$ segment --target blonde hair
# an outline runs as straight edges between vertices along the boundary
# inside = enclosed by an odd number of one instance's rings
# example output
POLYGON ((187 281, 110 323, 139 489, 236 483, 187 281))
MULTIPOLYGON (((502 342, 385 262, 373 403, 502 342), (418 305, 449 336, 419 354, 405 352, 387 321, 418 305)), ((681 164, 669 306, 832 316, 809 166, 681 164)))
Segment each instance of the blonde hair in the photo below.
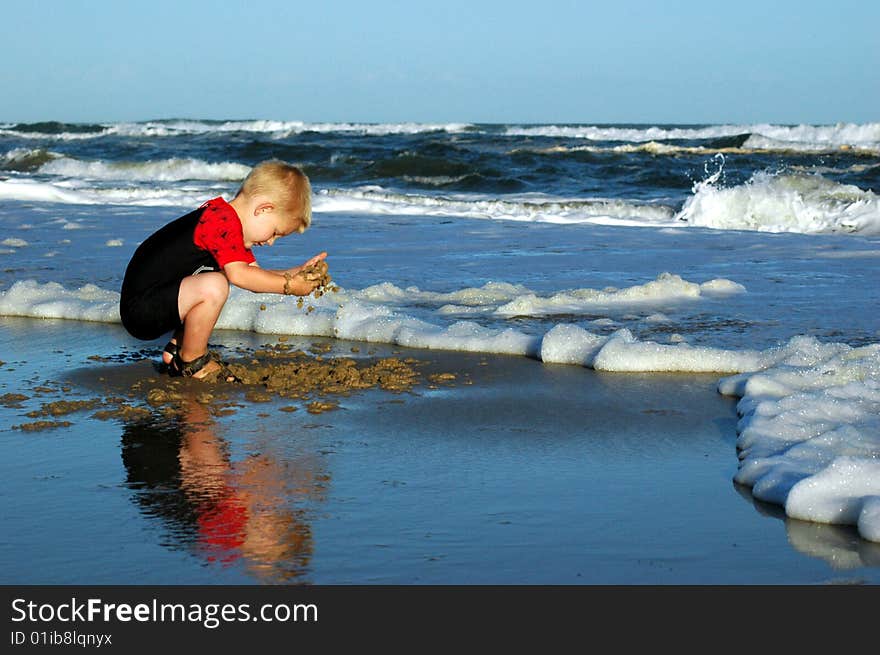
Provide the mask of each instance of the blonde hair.
POLYGON ((304 232, 311 222, 311 188, 309 179, 299 167, 279 160, 275 159, 259 163, 252 169, 243 182, 236 196, 254 197, 258 195, 263 195, 269 198, 281 213, 298 218, 301 224, 298 232, 304 232))

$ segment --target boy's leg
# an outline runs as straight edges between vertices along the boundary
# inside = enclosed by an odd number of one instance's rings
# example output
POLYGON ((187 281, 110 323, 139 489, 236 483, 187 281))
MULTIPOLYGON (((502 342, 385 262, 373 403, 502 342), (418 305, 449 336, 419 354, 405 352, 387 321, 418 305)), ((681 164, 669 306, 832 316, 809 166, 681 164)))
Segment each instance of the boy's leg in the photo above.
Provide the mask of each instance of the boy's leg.
MULTIPOLYGON (((184 325, 182 342, 178 341, 180 358, 184 361, 193 361, 207 352, 209 339, 217 320, 228 297, 229 285, 227 278, 220 272, 209 272, 184 278, 181 283, 178 298, 179 314, 184 325)), ((213 362, 203 369, 206 374, 214 372, 220 366, 213 362)))

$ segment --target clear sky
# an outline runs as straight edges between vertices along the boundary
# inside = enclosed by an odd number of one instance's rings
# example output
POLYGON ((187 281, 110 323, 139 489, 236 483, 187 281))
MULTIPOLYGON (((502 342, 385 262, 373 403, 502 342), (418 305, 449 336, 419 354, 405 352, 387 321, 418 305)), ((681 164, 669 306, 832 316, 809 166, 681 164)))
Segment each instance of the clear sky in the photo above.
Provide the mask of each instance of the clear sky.
POLYGON ((423 1, 171 0, 0 0, 0 121, 114 121, 185 117, 192 118, 394 122, 512 122, 823 123, 880 121, 880 3, 876 0, 602 0, 445 0, 423 1))

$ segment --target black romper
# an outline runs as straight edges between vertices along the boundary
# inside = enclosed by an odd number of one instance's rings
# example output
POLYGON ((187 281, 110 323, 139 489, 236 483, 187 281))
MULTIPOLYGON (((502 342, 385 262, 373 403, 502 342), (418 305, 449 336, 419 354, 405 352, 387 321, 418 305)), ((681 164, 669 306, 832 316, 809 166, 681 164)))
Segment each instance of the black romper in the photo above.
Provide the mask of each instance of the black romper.
POLYGON ((121 290, 120 309, 122 324, 131 335, 142 340, 153 340, 182 326, 178 311, 178 300, 180 284, 184 278, 197 273, 221 270, 213 254, 194 245, 194 232, 207 206, 202 207, 164 226, 143 242, 136 250, 126 270, 121 290))

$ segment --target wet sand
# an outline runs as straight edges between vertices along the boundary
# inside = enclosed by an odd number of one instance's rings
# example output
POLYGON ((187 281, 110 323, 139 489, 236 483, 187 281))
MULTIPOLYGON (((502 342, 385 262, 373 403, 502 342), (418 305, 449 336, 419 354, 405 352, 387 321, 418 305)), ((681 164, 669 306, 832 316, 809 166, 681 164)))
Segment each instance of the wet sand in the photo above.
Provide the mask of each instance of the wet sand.
POLYGON ((0 450, 9 470, 0 483, 5 532, 0 548, 2 581, 14 584, 378 583, 677 584, 877 583, 880 579, 880 547, 858 539, 851 530, 788 520, 779 509, 758 503, 730 481, 736 468, 734 401, 715 393, 716 376, 600 374, 580 367, 550 366, 525 358, 393 348, 374 344, 218 332, 215 346, 243 384, 209 384, 165 377, 157 365, 160 345, 134 342, 116 325, 3 318, 0 338, 0 450))

